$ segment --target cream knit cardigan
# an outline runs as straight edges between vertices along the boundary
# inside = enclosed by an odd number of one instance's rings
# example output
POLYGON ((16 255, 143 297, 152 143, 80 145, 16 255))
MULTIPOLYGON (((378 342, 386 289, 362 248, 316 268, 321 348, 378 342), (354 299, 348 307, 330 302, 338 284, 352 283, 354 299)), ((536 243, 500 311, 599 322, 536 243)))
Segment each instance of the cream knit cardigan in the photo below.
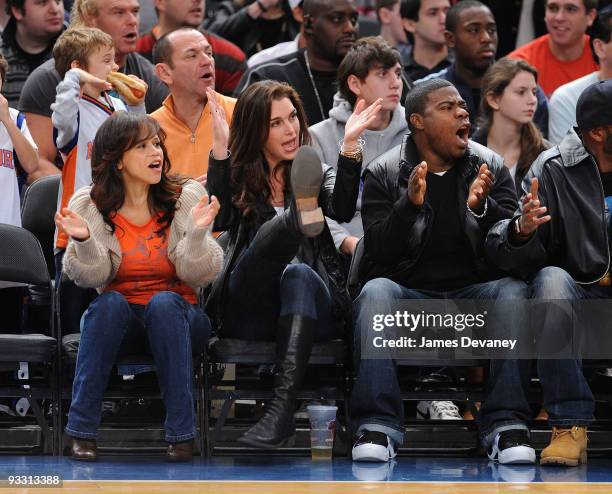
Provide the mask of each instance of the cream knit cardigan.
MULTIPOLYGON (((72 197, 67 207, 80 215, 88 224, 90 236, 86 241, 76 241, 70 238, 63 260, 63 269, 67 276, 79 286, 89 288, 95 288, 100 294, 115 277, 122 261, 122 252, 117 238, 104 222, 102 216, 90 197, 91 187, 82 187, 72 197)), ((196 290, 212 281, 220 271, 223 261, 223 251, 211 234, 209 229, 197 229, 190 213, 192 209, 206 192, 203 186, 195 180, 189 180, 184 183, 173 220, 169 228, 168 249, 168 258, 175 267, 178 278, 196 290)))

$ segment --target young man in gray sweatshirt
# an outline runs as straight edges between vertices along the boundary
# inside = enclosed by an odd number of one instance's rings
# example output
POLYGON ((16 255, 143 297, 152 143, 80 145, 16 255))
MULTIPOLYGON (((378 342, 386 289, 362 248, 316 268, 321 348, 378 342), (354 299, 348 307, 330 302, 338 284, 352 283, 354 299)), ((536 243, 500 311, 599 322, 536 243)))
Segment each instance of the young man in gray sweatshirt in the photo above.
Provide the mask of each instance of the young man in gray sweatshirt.
MULTIPOLYGON (((313 144, 323 162, 335 168, 338 155, 339 146, 344 136, 345 125, 359 99, 365 99, 366 108, 381 97, 383 106, 376 120, 363 134, 363 162, 365 167, 376 158, 402 141, 402 137, 408 130, 403 108, 400 103, 403 88, 402 71, 399 53, 380 37, 367 37, 358 40, 345 56, 338 69, 338 81, 339 91, 334 97, 334 105, 327 119, 314 125, 309 128, 313 144)), ((363 228, 360 211, 361 193, 358 199, 356 214, 350 222, 339 224, 333 220, 327 219, 336 247, 342 253, 351 256, 359 239, 363 236, 363 228)))

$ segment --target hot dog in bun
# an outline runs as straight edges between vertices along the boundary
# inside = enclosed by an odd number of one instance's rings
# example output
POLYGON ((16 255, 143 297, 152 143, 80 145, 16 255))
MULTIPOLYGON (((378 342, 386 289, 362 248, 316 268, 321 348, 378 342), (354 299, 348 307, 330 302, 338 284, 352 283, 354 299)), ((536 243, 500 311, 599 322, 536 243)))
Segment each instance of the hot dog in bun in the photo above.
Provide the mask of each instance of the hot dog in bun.
POLYGON ((107 81, 111 83, 115 89, 128 105, 133 106, 141 104, 144 100, 147 89, 147 85, 141 81, 119 72, 110 72, 107 77, 107 81))

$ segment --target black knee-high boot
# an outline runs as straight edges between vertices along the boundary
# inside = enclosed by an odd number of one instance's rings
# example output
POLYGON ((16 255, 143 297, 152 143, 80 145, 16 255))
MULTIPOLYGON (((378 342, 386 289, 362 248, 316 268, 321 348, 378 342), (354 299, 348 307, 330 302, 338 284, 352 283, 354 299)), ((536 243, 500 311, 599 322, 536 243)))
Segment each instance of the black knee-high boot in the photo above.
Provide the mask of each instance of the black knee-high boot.
POLYGON ((278 324, 276 366, 274 396, 269 404, 263 417, 248 431, 238 441, 252 446, 266 448, 275 448, 284 446, 288 438, 294 434, 295 428, 293 418, 296 394, 303 382, 313 345, 317 321, 306 316, 298 315, 288 315, 280 318, 278 324))

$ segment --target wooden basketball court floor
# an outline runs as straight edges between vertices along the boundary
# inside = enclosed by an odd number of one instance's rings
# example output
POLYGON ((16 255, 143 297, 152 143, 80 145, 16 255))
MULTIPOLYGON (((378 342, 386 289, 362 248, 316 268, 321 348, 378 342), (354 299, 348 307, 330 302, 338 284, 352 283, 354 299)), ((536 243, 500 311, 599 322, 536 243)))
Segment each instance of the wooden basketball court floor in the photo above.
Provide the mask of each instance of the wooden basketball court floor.
POLYGON ((482 458, 460 458, 404 457, 388 464, 358 464, 341 457, 330 462, 312 461, 306 458, 253 455, 249 457, 215 457, 211 459, 197 458, 186 464, 168 464, 160 456, 102 456, 97 463, 75 462, 69 459, 37 456, 0 456, 0 494, 11 492, 22 494, 41 492, 38 487, 17 484, 7 485, 9 476, 25 479, 56 475, 64 481, 61 487, 43 489, 44 493, 112 494, 116 493, 145 494, 167 493, 172 494, 208 493, 213 494, 347 494, 352 493, 417 494, 475 494, 566 493, 587 494, 612 493, 612 458, 590 458, 588 464, 576 468, 528 466, 504 466, 491 463, 482 458))

